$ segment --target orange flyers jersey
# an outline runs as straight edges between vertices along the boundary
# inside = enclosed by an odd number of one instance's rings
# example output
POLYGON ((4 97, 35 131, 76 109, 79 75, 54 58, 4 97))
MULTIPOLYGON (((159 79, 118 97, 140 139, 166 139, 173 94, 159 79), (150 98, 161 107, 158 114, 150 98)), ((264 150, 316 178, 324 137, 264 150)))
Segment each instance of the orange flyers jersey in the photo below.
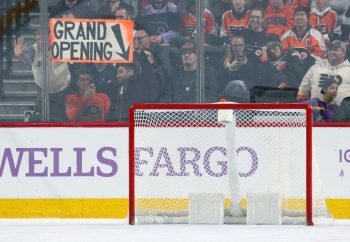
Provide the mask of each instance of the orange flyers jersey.
POLYGON ((242 18, 239 19, 234 15, 232 10, 229 10, 224 13, 222 17, 222 22, 220 30, 220 37, 230 36, 231 37, 233 33, 240 32, 241 32, 248 27, 251 11, 249 10, 246 11, 242 18))
POLYGON ((314 9, 310 12, 309 23, 311 26, 319 31, 324 35, 328 34, 333 33, 334 30, 336 25, 337 19, 337 15, 335 11, 334 11, 329 7, 328 7, 322 12, 320 12, 316 9, 314 9))
POLYGON ((296 8, 299 6, 309 7, 309 1, 307 0, 287 0, 286 3, 288 5, 295 9, 296 8))
POLYGON ((313 57, 317 59, 324 58, 326 49, 325 43, 322 34, 318 31, 314 29, 309 26, 305 34, 301 37, 296 36, 296 32, 295 28, 292 29, 288 31, 281 36, 282 45, 284 50, 286 51, 290 48, 304 48, 308 50, 313 57))
MULTIPOLYGON (((192 36, 195 32, 196 28, 197 20, 196 16, 192 15, 191 13, 185 12, 181 14, 181 27, 180 31, 183 35, 188 36, 192 36)), ((214 17, 212 13, 207 9, 205 9, 203 14, 204 18, 204 26, 205 34, 209 34, 209 33, 217 35, 217 31, 214 17)))
POLYGON ((267 7, 265 17, 265 23, 267 30, 267 35, 275 34, 279 36, 280 36, 287 31, 294 27, 294 19, 293 15, 294 11, 291 7, 286 4, 285 4, 283 8, 281 10, 277 11, 272 9, 270 5, 267 7))
POLYGON ((109 98, 106 94, 102 93, 98 93, 94 94, 90 99, 82 95, 72 93, 68 95, 65 101, 66 107, 66 113, 69 120, 73 122, 80 122, 103 121, 104 122, 110 108, 111 103, 109 98))

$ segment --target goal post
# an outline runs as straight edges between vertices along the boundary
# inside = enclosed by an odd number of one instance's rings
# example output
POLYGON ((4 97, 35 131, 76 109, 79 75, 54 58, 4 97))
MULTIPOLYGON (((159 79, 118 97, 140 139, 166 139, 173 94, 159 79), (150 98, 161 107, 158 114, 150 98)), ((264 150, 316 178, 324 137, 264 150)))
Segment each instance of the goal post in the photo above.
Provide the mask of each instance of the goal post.
POLYGON ((312 149, 312 110, 308 104, 251 104, 218 103, 214 104, 136 104, 129 109, 129 224, 142 223, 188 223, 189 211, 189 194, 198 193, 222 193, 225 198, 225 223, 246 223, 247 193, 271 192, 280 194, 282 198, 282 207, 284 215, 284 223, 301 223, 312 225, 315 217, 329 218, 330 216, 325 206, 325 202, 321 195, 319 174, 313 168, 314 159, 312 149), (235 121, 228 125, 220 121, 218 115, 223 110, 231 110, 235 121), (232 177, 232 164, 228 164, 230 150, 237 159, 239 177, 232 177), (237 207, 230 205, 239 203, 244 214, 240 217, 231 214, 237 207), (237 185, 242 196, 238 198, 228 187, 237 185), (233 146, 227 137, 232 137, 232 131, 235 139, 233 146))

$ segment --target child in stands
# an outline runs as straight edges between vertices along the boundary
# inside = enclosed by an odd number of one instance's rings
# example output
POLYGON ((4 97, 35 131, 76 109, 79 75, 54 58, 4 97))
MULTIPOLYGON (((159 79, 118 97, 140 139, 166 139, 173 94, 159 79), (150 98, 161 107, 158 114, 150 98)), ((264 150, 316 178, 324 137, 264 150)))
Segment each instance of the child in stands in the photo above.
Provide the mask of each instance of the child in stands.
POLYGON ((335 120, 335 116, 338 111, 338 107, 334 100, 337 94, 338 88, 339 83, 335 80, 334 79, 330 79, 320 83, 321 89, 321 93, 323 96, 323 100, 322 100, 318 98, 313 98, 305 102, 311 105, 313 110, 313 121, 316 122, 331 122, 335 120))

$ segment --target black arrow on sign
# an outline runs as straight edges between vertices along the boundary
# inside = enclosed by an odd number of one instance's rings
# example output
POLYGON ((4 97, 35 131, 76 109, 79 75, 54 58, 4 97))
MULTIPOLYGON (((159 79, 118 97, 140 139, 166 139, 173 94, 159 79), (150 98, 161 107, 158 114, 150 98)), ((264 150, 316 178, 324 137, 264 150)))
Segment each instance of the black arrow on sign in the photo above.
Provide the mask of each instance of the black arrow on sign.
POLYGON ((130 45, 129 46, 127 50, 125 50, 124 42, 123 41, 123 37, 121 31, 120 24, 115 24, 117 25, 112 26, 112 30, 120 47, 121 51, 121 53, 115 52, 116 53, 122 57, 123 59, 127 60, 129 59, 130 45))

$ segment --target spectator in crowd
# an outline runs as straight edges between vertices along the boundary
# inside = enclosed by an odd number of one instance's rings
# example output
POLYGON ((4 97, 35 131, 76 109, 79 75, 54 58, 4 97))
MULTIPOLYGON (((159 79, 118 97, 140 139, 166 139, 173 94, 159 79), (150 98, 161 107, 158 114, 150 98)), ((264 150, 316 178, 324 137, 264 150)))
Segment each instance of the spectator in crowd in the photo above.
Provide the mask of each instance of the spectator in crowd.
MULTIPOLYGON (((49 59, 48 63, 49 75, 48 85, 49 97, 49 104, 50 116, 49 121, 62 122, 67 121, 65 113, 64 101, 67 95, 70 91, 68 87, 69 87, 71 79, 71 74, 69 69, 67 63, 63 62, 52 62, 51 60, 52 58, 51 53, 48 53, 49 59)), ((35 32, 34 36, 35 40, 34 44, 30 46, 25 46, 23 37, 19 37, 14 43, 14 56, 24 63, 31 64, 32 70, 34 76, 34 80, 38 88, 38 92, 36 110, 38 112, 40 112, 41 102, 41 95, 40 95, 43 84, 44 79, 41 67, 42 65, 41 40, 40 32, 35 32)))
POLYGON ((140 11, 135 20, 137 25, 146 30, 150 35, 151 42, 155 44, 163 44, 161 43, 169 44, 172 39, 179 33, 180 23, 180 18, 178 6, 166 0, 151 0, 151 4, 147 5, 140 11))
POLYGON ((327 60, 314 65, 308 71, 304 77, 298 91, 298 99, 306 99, 318 97, 322 101, 321 89, 323 82, 333 80, 337 82, 339 87, 337 95, 335 99, 336 103, 339 105, 344 98, 350 96, 350 65, 349 61, 345 59, 346 53, 346 46, 341 40, 335 40, 330 43, 327 55, 327 60))
POLYGON ((346 97, 342 100, 342 101, 339 108, 338 109, 338 113, 337 111, 335 121, 340 122, 350 122, 350 96, 346 97))
POLYGON ((244 83, 244 82, 237 80, 232 80, 234 81, 230 81, 226 86, 223 93, 223 99, 230 102, 243 103, 249 103, 250 101, 250 95, 249 91, 244 83))
POLYGON ((246 49, 249 53, 250 52, 259 58, 266 59, 266 45, 268 40, 268 36, 266 35, 266 31, 264 28, 263 24, 264 14, 264 10, 260 8, 253 8, 251 11, 251 15, 250 17, 248 30, 247 30, 245 35, 246 43, 246 49))
POLYGON ((125 20, 130 20, 134 17, 132 17, 132 13, 130 12, 130 8, 126 7, 120 7, 115 11, 114 15, 114 19, 125 20))
POLYGON ((173 77, 173 67, 170 61, 169 53, 166 48, 157 44, 153 43, 151 37, 146 30, 141 29, 136 32, 134 38, 134 46, 136 54, 135 58, 136 64, 138 63, 142 67, 143 73, 142 75, 144 79, 154 83, 155 86, 159 86, 159 91, 154 94, 152 102, 169 102, 171 97, 170 92, 171 84, 170 84, 173 77))
POLYGON ((243 36, 237 35, 232 37, 230 46, 228 47, 224 56, 223 68, 222 72, 220 76, 219 91, 222 91, 226 86, 229 81, 235 80, 239 80, 243 82, 246 86, 248 90, 249 90, 255 86, 255 81, 257 80, 256 76, 256 72, 252 71, 259 65, 256 63, 256 59, 246 54, 245 47, 245 40, 243 36))
POLYGON ((350 1, 348 0, 333 0, 329 2, 329 6, 330 6, 332 10, 336 11, 336 12, 338 16, 338 23, 340 26, 340 28, 335 30, 335 32, 339 33, 341 35, 341 39, 344 41, 349 41, 350 27, 350 1))
POLYGON ((94 63, 90 68, 92 77, 96 86, 96 90, 99 92, 107 93, 111 100, 111 97, 116 94, 113 91, 116 81, 117 81, 115 75, 115 67, 110 63, 94 63))
POLYGON ((310 53, 311 56, 317 60, 325 57, 325 52, 326 48, 324 40, 322 34, 318 31, 312 28, 308 23, 308 11, 305 7, 301 6, 295 9, 294 15, 295 23, 295 27, 288 31, 284 33, 281 37, 282 44, 285 51, 292 49, 292 51, 297 51, 300 55, 303 50, 307 50, 308 51, 303 53, 310 53))
MULTIPOLYGON (((196 102, 196 73, 198 69, 197 66, 197 57, 195 45, 191 43, 187 43, 182 46, 181 50, 182 66, 175 71, 176 75, 173 84, 173 95, 172 102, 179 103, 192 103, 196 102)), ((210 67, 205 67, 205 102, 211 103, 217 101, 217 83, 214 70, 210 67)))
POLYGON ((226 44, 230 44, 230 39, 235 35, 242 35, 245 30, 248 26, 251 13, 245 6, 245 0, 232 0, 232 9, 225 12, 222 17, 222 21, 220 31, 220 36, 222 43, 226 44))
POLYGON ((310 9, 310 5, 312 0, 287 0, 286 3, 288 5, 294 9, 300 6, 304 6, 306 8, 310 9))
POLYGON ((98 11, 98 14, 100 18, 108 19, 112 19, 115 18, 116 14, 116 11, 119 9, 125 9, 127 13, 131 15, 132 17, 135 13, 135 12, 134 8, 130 5, 124 2, 124 0, 107 0, 105 4, 101 5, 101 6, 98 11))
POLYGON ((284 0, 269 0, 269 4, 266 10, 265 18, 265 22, 267 30, 267 35, 274 34, 280 36, 289 30, 294 27, 293 12, 294 12, 292 8, 288 5, 284 3, 284 0))
MULTIPOLYGON (((196 1, 194 0, 188 0, 186 3, 186 11, 181 14, 181 22, 180 31, 181 35, 185 37, 187 39, 194 39, 196 36, 196 31, 197 19, 198 17, 196 11, 197 11, 196 6, 196 1)), ((203 14, 204 20, 204 31, 203 31, 205 35, 206 43, 216 43, 216 39, 218 34, 218 31, 213 14, 206 7, 203 14)))
POLYGON ((55 5, 57 6, 53 7, 50 13, 50 17, 61 17, 62 13, 66 12, 67 10, 71 10, 76 18, 82 18, 91 19, 96 18, 96 13, 91 9, 89 5, 89 1, 85 0, 61 0, 55 5))
POLYGON ((232 4, 231 0, 212 0, 210 1, 209 2, 209 10, 213 13, 217 26, 220 26, 222 22, 222 18, 223 14, 231 8, 232 8, 232 4))
POLYGON ((87 69, 83 69, 79 71, 76 81, 75 81, 77 92, 68 95, 65 101, 66 109, 66 114, 70 122, 100 122, 105 121, 111 105, 111 103, 107 95, 103 93, 96 93, 96 87, 93 80, 92 76, 87 69))
POLYGON ((338 106, 335 102, 334 100, 337 94, 338 86, 338 82, 334 80, 327 80, 321 84, 321 91, 320 91, 323 97, 324 98, 320 99, 316 97, 306 101, 306 103, 312 106, 313 112, 313 121, 316 122, 332 122, 336 120, 336 115, 338 112, 339 107, 338 106))
POLYGON ((147 103, 148 95, 151 91, 152 87, 147 85, 147 81, 143 80, 144 77, 137 73, 135 66, 132 64, 122 64, 117 66, 117 78, 118 82, 117 87, 117 91, 115 109, 115 116, 113 120, 119 122, 124 122, 128 120, 128 110, 133 104, 138 103, 147 103))
POLYGON ((268 56, 267 61, 263 59, 259 67, 259 73, 258 77, 260 85, 265 86, 277 87, 282 89, 287 87, 292 88, 298 88, 305 74, 311 66, 315 63, 315 59, 310 56, 305 56, 295 51, 289 51, 285 52, 283 48, 280 39, 275 35, 270 35, 267 45, 266 55, 268 56))
POLYGON ((115 100, 116 94, 117 82, 115 72, 115 68, 113 64, 109 63, 95 63, 88 67, 90 67, 92 77, 94 81, 94 83, 96 87, 96 91, 99 93, 103 93, 107 94, 112 104, 115 100))
POLYGON ((290 82, 288 73, 286 70, 287 62, 287 58, 283 50, 281 42, 277 39, 273 39, 267 42, 267 48, 266 52, 269 60, 261 62, 258 73, 259 82, 260 86, 277 87, 282 89, 288 86, 290 82))
MULTIPOLYGON (((133 11, 133 9, 131 9, 128 7, 119 7, 115 12, 114 19, 123 20, 132 20, 133 18, 132 13, 129 11, 133 11)), ((133 35, 135 35, 136 31, 135 27, 134 25, 133 35)))
POLYGON ((326 42, 328 42, 333 39, 333 33, 336 27, 337 21, 337 16, 336 12, 331 9, 328 5, 329 5, 329 0, 315 0, 315 6, 310 13, 309 24, 314 28, 321 32, 326 42))

